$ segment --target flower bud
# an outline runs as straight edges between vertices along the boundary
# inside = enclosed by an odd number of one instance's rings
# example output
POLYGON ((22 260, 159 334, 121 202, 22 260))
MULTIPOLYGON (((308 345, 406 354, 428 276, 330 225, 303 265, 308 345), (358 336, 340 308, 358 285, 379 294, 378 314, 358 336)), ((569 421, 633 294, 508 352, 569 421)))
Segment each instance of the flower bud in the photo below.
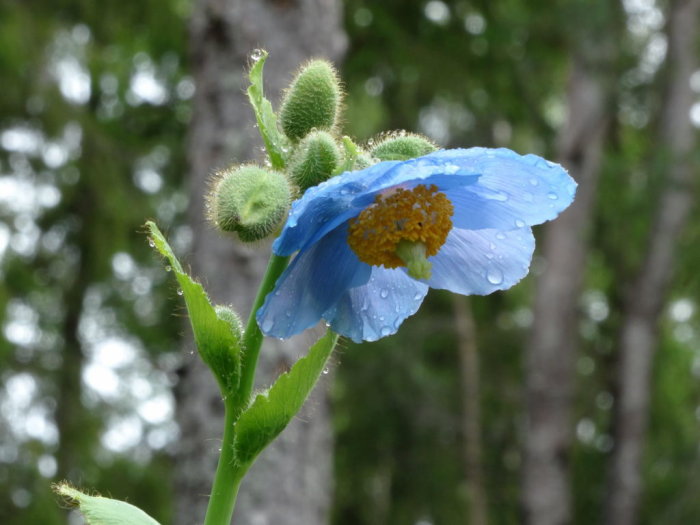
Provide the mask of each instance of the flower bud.
POLYGON ((410 159, 420 157, 436 150, 437 148, 430 140, 422 136, 415 134, 402 132, 399 134, 393 134, 375 144, 370 151, 372 155, 382 161, 397 160, 401 161, 410 159))
POLYGON ((331 177, 340 160, 340 152, 333 138, 329 133, 322 131, 316 131, 308 134, 299 144, 289 163, 289 171, 293 182, 303 191, 324 181, 331 177))
POLYGON ((220 230, 227 232, 236 232, 242 242, 253 242, 267 237, 277 226, 284 217, 289 205, 291 193, 289 183, 283 174, 251 165, 245 165, 229 169, 219 174, 208 199, 209 203, 210 219, 220 230))
POLYGON ((215 310, 216 316, 229 324, 233 333, 234 333, 238 340, 241 340, 244 330, 242 321, 239 315, 230 307, 222 305, 216 305, 215 310))
POLYGON ((314 60, 303 66, 286 92, 282 105, 280 116, 282 128, 285 134, 294 141, 300 140, 314 129, 331 131, 335 126, 340 110, 340 105, 342 96, 339 79, 335 70, 329 62, 322 60, 314 60))
POLYGON ((377 163, 377 159, 373 158, 370 154, 362 150, 359 150, 355 159, 354 164, 354 170, 361 170, 366 168, 376 163, 377 163))

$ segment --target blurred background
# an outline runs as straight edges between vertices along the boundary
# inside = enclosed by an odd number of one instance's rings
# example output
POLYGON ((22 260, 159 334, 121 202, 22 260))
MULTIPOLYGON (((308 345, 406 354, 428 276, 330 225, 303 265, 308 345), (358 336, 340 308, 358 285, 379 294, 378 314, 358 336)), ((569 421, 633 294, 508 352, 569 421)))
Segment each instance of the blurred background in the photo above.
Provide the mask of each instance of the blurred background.
MULTIPOLYGON (((297 66, 310 56, 325 56, 337 62, 347 93, 344 132, 362 142, 385 130, 405 129, 426 134, 443 147, 501 146, 559 161, 580 184, 576 202, 558 221, 537 228, 538 247, 529 276, 513 289, 486 297, 460 297, 432 290, 422 309, 394 336, 366 345, 342 344, 307 410, 262 459, 243 487, 236 523, 325 525, 580 524, 700 524, 700 278, 700 221, 695 203, 700 165, 699 0, 473 0, 346 0, 140 0, 2 0, 0 9, 0 522, 6 525, 82 523, 50 493, 50 483, 63 479, 140 506, 162 523, 201 523, 221 430, 221 407, 213 382, 198 366, 177 286, 147 244, 142 224, 153 217, 214 298, 247 314, 269 246, 242 247, 212 231, 204 221, 202 195, 211 172, 232 162, 263 159, 243 93, 252 50, 269 49, 265 89, 275 104, 297 66)), ((302 353, 314 336, 306 333, 286 344, 275 342, 264 351, 262 370, 267 381, 302 353)))

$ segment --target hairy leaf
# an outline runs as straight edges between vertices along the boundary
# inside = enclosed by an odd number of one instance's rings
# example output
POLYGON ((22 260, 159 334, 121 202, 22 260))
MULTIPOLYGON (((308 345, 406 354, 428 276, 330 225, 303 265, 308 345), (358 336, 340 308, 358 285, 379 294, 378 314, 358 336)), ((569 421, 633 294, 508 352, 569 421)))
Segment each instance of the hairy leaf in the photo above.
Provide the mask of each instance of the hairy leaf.
POLYGON ((165 238, 155 224, 150 221, 146 223, 149 232, 151 242, 161 255, 167 258, 178 281, 185 300, 198 350, 203 360, 212 370, 219 384, 224 397, 234 394, 240 381, 241 341, 242 333, 236 327, 234 323, 220 317, 201 284, 193 280, 183 269, 165 238))
POLYGON ((235 425, 234 455, 241 464, 248 464, 277 436, 278 436, 300 409, 323 371, 338 338, 337 334, 329 331, 311 347, 308 354, 296 362, 289 371, 281 375, 269 390, 257 396, 251 406, 242 413, 235 425))
POLYGON ((54 491, 60 495, 65 497, 78 504, 80 510, 89 525, 159 525, 158 522, 140 509, 126 502, 98 496, 91 496, 71 487, 67 484, 61 483, 53 487, 54 491))
POLYGON ((247 90, 248 97, 254 110, 259 130, 269 156, 272 168, 282 170, 285 166, 285 160, 284 147, 285 139, 279 131, 277 124, 277 118, 273 110, 271 103, 264 97, 263 84, 263 67, 268 55, 267 51, 259 51, 260 55, 255 61, 252 66, 249 73, 249 77, 251 84, 247 90))

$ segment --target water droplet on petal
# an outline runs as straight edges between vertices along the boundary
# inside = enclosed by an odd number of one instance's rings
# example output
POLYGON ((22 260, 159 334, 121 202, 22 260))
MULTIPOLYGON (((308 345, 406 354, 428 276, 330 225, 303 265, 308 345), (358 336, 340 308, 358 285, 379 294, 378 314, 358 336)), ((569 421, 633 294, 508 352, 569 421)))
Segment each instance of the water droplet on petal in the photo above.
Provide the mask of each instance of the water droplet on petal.
POLYGON ((515 225, 520 228, 525 226, 525 222, 524 221, 520 219, 516 219, 515 221, 515 225))
POLYGON ((496 248, 496 246, 492 241, 489 245, 490 250, 495 250, 496 248))
POLYGON ((556 200, 560 197, 554 192, 549 192, 547 195, 548 198, 552 200, 556 200))
POLYGON ((489 199, 503 202, 508 201, 509 198, 507 194, 499 191, 492 194, 486 195, 484 196, 489 199))
POLYGON ((251 54, 250 57, 253 62, 256 62, 261 59, 264 55, 264 51, 261 49, 254 49, 251 54))
POLYGON ((529 179, 529 183, 533 186, 538 186, 539 184, 539 180, 533 177, 529 179))
POLYGON ((415 301, 420 300, 422 298, 423 294, 420 292, 416 292, 413 298, 414 300, 415 301))
POLYGON ((506 237, 504 233, 500 232, 498 232, 495 237, 500 240, 502 240, 506 239, 506 237))
POLYGON ((383 326, 380 332, 382 337, 384 337, 390 335, 392 331, 390 327, 388 326, 383 326))
POLYGON ((380 291, 380 297, 383 298, 387 298, 389 294, 389 293, 388 289, 384 288, 383 287, 380 291))
POLYGON ((268 332, 272 329, 274 325, 274 321, 268 318, 263 322, 261 327, 263 332, 268 332))
POLYGON ((487 272, 486 279, 487 277, 488 282, 495 285, 500 285, 503 281, 503 273, 497 268, 490 268, 487 272))

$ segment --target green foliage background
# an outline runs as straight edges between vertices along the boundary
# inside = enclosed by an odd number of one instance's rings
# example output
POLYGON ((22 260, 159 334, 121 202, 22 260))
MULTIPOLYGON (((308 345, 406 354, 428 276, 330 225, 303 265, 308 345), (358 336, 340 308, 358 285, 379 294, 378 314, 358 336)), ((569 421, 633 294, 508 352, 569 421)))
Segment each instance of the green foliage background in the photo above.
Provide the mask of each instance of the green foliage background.
MULTIPOLYGON (((100 438, 114 416, 134 411, 133 401, 114 405, 83 386, 77 365, 85 359, 77 342, 92 345, 74 312, 93 315, 104 329, 102 335, 129 338, 149 363, 140 374, 158 374, 164 388, 173 382, 180 324, 175 290, 151 253, 141 229, 145 218, 156 218, 187 253, 187 228, 182 226, 185 206, 183 143, 190 111, 191 81, 187 75, 185 28, 190 4, 183 0, 129 2, 73 0, 11 0, 0 4, 0 177, 60 191, 60 202, 19 212, 0 194, 0 213, 9 244, 0 257, 0 311, 4 312, 0 354, 0 523, 65 523, 65 514, 49 491, 49 481, 69 476, 103 493, 136 504, 163 523, 170 522, 169 443, 153 447, 145 437, 127 451, 109 451, 100 438), (36 386, 31 405, 41 407, 65 434, 64 443, 18 433, 9 419, 7 384, 20 373, 36 386), (90 78, 90 96, 78 103, 65 97, 55 74, 56 64, 72 55, 90 78), (159 99, 139 99, 132 87, 136 73, 151 73, 166 93, 159 99), (46 147, 79 130, 80 139, 62 163, 53 160, 46 147), (12 129, 30 130, 43 144, 25 151, 7 146, 12 129), (20 312, 35 336, 20 343, 10 329, 20 312), (136 270, 127 276, 119 271, 119 254, 129 254, 136 270), (160 187, 144 185, 141 175, 148 169, 158 172, 160 187), (148 286, 134 287, 137 275, 147 275, 148 286), (35 246, 22 249, 22 234, 35 246)), ((514 0, 429 2, 347 0, 344 13, 351 46, 341 70, 347 93, 344 131, 364 141, 382 130, 405 129, 430 134, 441 146, 503 146, 553 157, 556 133, 564 119, 570 54, 591 27, 615 38, 617 54, 612 63, 621 80, 615 85, 614 132, 606 148, 581 311, 573 475, 577 524, 596 523, 600 518, 607 458, 610 454, 615 340, 625 290, 641 258, 663 166, 650 166, 654 144, 651 119, 662 95, 663 66, 641 76, 638 65, 657 28, 643 39, 628 30, 632 16, 615 3, 576 0, 518 2, 514 0)), ((336 454, 335 525, 462 524, 467 507, 460 422, 462 414, 451 298, 446 294, 432 292, 419 314, 408 320, 397 336, 361 346, 345 344, 335 358, 338 363, 333 389, 336 454)), ((694 523, 700 521, 700 411, 697 259, 699 226, 697 210, 679 248, 680 257, 654 370, 650 436, 645 457, 642 523, 694 523), (688 304, 689 315, 669 315, 688 304)), ((481 363, 484 468, 489 511, 493 524, 518 523, 524 343, 532 317, 533 275, 511 291, 472 299, 481 363)))

